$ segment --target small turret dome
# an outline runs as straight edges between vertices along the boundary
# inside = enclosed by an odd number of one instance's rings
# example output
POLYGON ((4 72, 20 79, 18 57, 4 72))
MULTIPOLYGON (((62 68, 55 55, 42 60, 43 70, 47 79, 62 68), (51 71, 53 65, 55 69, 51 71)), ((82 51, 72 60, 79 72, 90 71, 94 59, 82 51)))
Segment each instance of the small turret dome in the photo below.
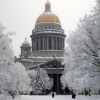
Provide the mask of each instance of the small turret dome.
POLYGON ((26 46, 24 45, 30 46, 30 44, 27 40, 27 38, 25 38, 25 40, 22 44, 22 46, 26 46))

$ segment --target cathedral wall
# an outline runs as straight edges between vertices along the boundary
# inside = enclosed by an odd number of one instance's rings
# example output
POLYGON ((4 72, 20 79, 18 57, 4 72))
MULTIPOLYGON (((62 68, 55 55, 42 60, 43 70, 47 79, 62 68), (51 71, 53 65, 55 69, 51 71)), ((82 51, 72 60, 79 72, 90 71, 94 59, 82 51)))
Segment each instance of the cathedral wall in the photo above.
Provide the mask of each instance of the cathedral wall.
POLYGON ((39 57, 63 57, 64 56, 64 52, 61 50, 53 50, 55 51, 51 50, 44 50, 46 51, 42 50, 44 51, 33 51, 31 55, 32 56, 37 57, 41 56, 39 57))

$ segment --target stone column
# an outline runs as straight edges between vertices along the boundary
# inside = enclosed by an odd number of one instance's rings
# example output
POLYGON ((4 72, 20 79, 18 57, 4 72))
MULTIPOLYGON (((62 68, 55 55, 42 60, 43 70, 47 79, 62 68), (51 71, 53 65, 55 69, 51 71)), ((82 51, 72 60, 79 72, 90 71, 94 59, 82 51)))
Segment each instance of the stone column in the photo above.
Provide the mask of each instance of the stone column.
POLYGON ((63 50, 63 46, 62 39, 61 37, 61 50, 63 50))
POLYGON ((37 49, 37 37, 36 40, 36 46, 35 44, 36 47, 36 51, 37 49))
POLYGON ((54 50, 54 38, 52 36, 52 50, 54 50))
POLYGON ((34 40, 34 50, 36 50, 36 39, 34 37, 35 42, 34 40))
POLYGON ((64 49, 64 45, 65 47, 64 41, 64 37, 63 40, 63 51, 64 49))
POLYGON ((56 51, 57 49, 57 36, 56 38, 56 51))
POLYGON ((39 49, 39 36, 38 38, 38 51, 39 49))
POLYGON ((43 47, 42 49, 44 50, 44 37, 42 37, 43 47))
POLYGON ((34 44, 35 44, 34 42, 34 38, 32 38, 32 51, 34 51, 35 47, 34 49, 34 44))
POLYGON ((39 40, 38 39, 40 38, 37 38, 37 50, 39 50, 39 40))
POLYGON ((60 91, 59 88, 60 88, 59 85, 60 84, 59 79, 59 74, 57 74, 57 93, 58 95, 60 91))
POLYGON ((36 37, 35 39, 35 51, 36 49, 36 37))
POLYGON ((38 45, 38 51, 39 49, 39 36, 37 39, 37 44, 38 42, 37 47, 38 45))
POLYGON ((60 51, 62 47, 61 46, 62 44, 61 43, 62 41, 60 36, 60 51))
POLYGON ((59 42, 59 36, 57 39, 57 49, 59 50, 60 47, 59 42))
POLYGON ((47 38, 47 49, 49 49, 48 37, 47 38))
POLYGON ((46 50, 46 49, 47 43, 46 45, 47 41, 46 43, 46 37, 44 37, 44 50, 46 50))
POLYGON ((33 46, 34 42, 34 39, 32 38, 31 42, 32 40, 32 52, 34 49, 34 44, 33 46))
POLYGON ((59 37, 57 37, 57 50, 59 50, 59 37))

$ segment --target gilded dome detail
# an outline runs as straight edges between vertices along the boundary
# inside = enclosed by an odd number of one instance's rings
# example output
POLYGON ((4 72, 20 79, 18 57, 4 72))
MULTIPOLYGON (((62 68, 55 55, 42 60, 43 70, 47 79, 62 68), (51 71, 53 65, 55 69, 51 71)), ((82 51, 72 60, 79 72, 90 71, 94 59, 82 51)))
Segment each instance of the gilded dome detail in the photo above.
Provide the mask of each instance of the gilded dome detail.
POLYGON ((60 21, 57 15, 52 12, 51 11, 51 5, 49 1, 47 0, 46 4, 45 5, 45 9, 44 13, 43 13, 37 18, 36 23, 36 24, 39 23, 44 23, 48 22, 53 23, 60 23, 60 21))
POLYGON ((59 19, 54 13, 50 12, 44 12, 44 13, 40 15, 37 19, 36 23, 48 22, 59 23, 60 23, 60 20, 59 19))

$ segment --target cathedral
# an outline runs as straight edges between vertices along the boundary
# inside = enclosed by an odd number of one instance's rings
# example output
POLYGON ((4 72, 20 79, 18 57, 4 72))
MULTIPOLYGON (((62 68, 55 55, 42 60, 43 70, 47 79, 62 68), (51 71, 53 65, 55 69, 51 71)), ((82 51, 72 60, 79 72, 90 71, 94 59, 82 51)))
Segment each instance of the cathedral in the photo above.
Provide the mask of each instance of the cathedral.
POLYGON ((66 36, 63 29, 62 28, 59 17, 55 14, 53 13, 51 9, 51 5, 49 1, 47 0, 46 4, 45 5, 45 9, 43 13, 39 15, 39 16, 36 21, 34 28, 30 37, 31 39, 31 45, 27 40, 27 38, 25 38, 25 40, 20 47, 21 48, 21 52, 20 56, 19 61, 20 62, 25 66, 26 70, 33 70, 39 67, 41 68, 45 68, 49 76, 49 77, 53 79, 53 84, 52 91, 58 93, 56 94, 61 94, 62 90, 61 85, 60 78, 64 69, 64 67, 63 60, 64 56, 65 38, 66 36))

